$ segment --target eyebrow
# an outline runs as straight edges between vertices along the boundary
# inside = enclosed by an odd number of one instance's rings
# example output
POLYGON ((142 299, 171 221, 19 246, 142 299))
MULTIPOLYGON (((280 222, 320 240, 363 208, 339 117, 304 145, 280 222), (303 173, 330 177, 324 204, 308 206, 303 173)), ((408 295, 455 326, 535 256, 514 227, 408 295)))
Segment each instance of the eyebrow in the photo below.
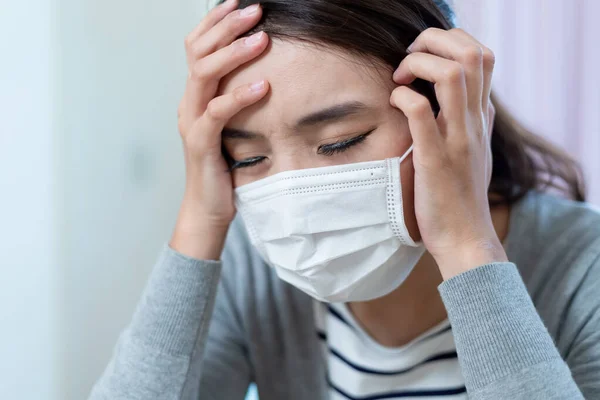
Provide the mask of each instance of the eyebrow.
MULTIPOLYGON (((332 123, 343 119, 349 116, 359 114, 372 109, 372 108, 361 102, 357 101, 352 101, 343 103, 314 112, 299 119, 294 126, 295 130, 299 130, 303 128, 309 127, 326 123, 332 123)), ((222 138, 239 139, 254 139, 263 135, 258 133, 234 128, 223 128, 222 133, 222 138)))
POLYGON ((357 114, 371 109, 365 104, 358 101, 352 101, 333 106, 316 112, 303 117, 296 123, 296 129, 317 125, 319 124, 335 122, 351 115, 357 114))
POLYGON ((221 133, 222 138, 237 139, 254 139, 263 136, 254 132, 238 129, 224 127, 221 133))

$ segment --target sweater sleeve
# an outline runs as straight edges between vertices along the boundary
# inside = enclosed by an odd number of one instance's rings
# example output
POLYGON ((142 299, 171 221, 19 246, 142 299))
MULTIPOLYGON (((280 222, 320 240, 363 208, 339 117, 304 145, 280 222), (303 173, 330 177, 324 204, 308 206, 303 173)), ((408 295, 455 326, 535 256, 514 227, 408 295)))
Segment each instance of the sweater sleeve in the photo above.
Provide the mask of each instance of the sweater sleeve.
POLYGON ((564 325, 570 331, 563 336, 569 337, 568 351, 565 355, 565 360, 569 366, 576 382, 586 399, 600 399, 600 274, 600 253, 585 255, 595 257, 591 266, 583 276, 565 312, 564 325))
MULTIPOLYGON (((142 400, 217 399, 216 394, 199 393, 203 356, 206 350, 209 325, 213 311, 221 268, 221 262, 196 260, 178 253, 165 244, 158 261, 155 266, 130 324, 121 335, 108 366, 92 390, 90 400, 108 400, 129 399, 142 400)), ((218 386, 225 387, 230 383, 241 382, 247 386, 247 379, 242 368, 238 380, 235 375, 221 376, 219 382, 212 382, 213 388, 218 386)), ((215 354, 216 350, 212 349, 210 354, 215 354)), ((219 345, 213 341, 212 346, 219 345)))
POLYGON ((461 367, 470 398, 479 400, 496 399, 526 400, 583 399, 583 394, 573 378, 570 368, 561 357, 551 337, 536 310, 514 263, 494 263, 473 269, 450 279, 440 285, 439 289, 452 326, 461 367))

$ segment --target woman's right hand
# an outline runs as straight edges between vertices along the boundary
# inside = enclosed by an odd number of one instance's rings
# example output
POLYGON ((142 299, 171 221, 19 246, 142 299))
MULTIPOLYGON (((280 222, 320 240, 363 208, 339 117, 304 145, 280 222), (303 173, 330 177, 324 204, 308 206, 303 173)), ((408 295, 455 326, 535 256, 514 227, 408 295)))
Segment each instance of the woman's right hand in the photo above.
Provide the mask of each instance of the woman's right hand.
POLYGON ((239 87, 230 93, 215 97, 220 79, 241 65, 255 58, 264 51, 268 43, 268 36, 262 31, 248 38, 234 39, 256 25, 263 11, 258 5, 250 6, 243 10, 236 10, 238 0, 229 0, 210 11, 197 27, 185 39, 189 72, 184 95, 178 110, 178 125, 184 148, 186 175, 185 193, 170 245, 175 250, 193 258, 215 260, 219 258, 228 228, 235 214, 232 180, 221 149, 221 132, 227 121, 244 108, 260 100, 268 90, 268 82, 261 81, 239 87))

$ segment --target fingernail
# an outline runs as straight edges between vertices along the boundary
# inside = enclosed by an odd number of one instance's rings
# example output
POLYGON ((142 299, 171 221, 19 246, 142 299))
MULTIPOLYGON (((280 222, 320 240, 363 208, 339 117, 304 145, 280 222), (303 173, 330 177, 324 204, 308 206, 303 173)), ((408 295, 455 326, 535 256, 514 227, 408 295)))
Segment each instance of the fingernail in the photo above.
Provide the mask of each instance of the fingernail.
POLYGON ((226 7, 234 6, 232 5, 237 1, 235 0, 227 0, 222 4, 226 7))
POLYGON ((414 48, 414 44, 415 46, 414 41, 411 45, 410 44, 406 50, 407 53, 411 53, 414 48))
POLYGON ((250 91, 254 93, 259 92, 263 90, 265 86, 265 81, 263 80, 252 84, 250 87, 250 91))
POLYGON ((262 39, 263 31, 260 32, 256 33, 244 39, 244 44, 250 46, 255 44, 260 41, 261 37, 262 39))
POLYGON ((256 13, 259 7, 259 4, 253 4, 243 9, 240 14, 242 17, 246 17, 255 13, 256 13))

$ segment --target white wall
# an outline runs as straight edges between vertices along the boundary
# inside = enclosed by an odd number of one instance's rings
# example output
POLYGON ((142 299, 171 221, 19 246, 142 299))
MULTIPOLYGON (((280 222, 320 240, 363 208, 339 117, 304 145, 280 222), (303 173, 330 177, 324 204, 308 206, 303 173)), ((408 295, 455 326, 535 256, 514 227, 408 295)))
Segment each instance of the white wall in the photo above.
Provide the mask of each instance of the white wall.
POLYGON ((0 189, 0 247, 2 276, 0 290, 0 398, 26 400, 78 400, 86 398, 91 386, 107 363, 118 334, 128 322, 161 246, 168 239, 176 214, 183 185, 183 164, 176 120, 176 111, 186 75, 183 38, 200 20, 206 8, 204 1, 190 0, 171 2, 152 0, 60 0, 0 1, 0 189))
POLYGON ((57 395, 57 358, 56 347, 57 297, 56 242, 54 154, 52 125, 54 120, 52 97, 55 89, 52 78, 55 73, 52 56, 54 49, 51 13, 52 1, 45 0, 25 2, 3 0, 0 5, 0 277, 0 397, 4 399, 46 399, 57 395))
POLYGON ((161 246, 169 238, 179 204, 184 175, 180 141, 177 130, 176 110, 187 74, 183 41, 185 36, 199 21, 204 8, 203 3, 196 0, 169 2, 154 0, 62 0, 59 12, 59 33, 62 91, 60 95, 60 167, 64 190, 60 205, 62 218, 59 237, 63 238, 60 263, 64 279, 60 290, 63 315, 60 332, 62 361, 64 399, 83 399, 105 366, 118 333, 128 322, 161 246))

